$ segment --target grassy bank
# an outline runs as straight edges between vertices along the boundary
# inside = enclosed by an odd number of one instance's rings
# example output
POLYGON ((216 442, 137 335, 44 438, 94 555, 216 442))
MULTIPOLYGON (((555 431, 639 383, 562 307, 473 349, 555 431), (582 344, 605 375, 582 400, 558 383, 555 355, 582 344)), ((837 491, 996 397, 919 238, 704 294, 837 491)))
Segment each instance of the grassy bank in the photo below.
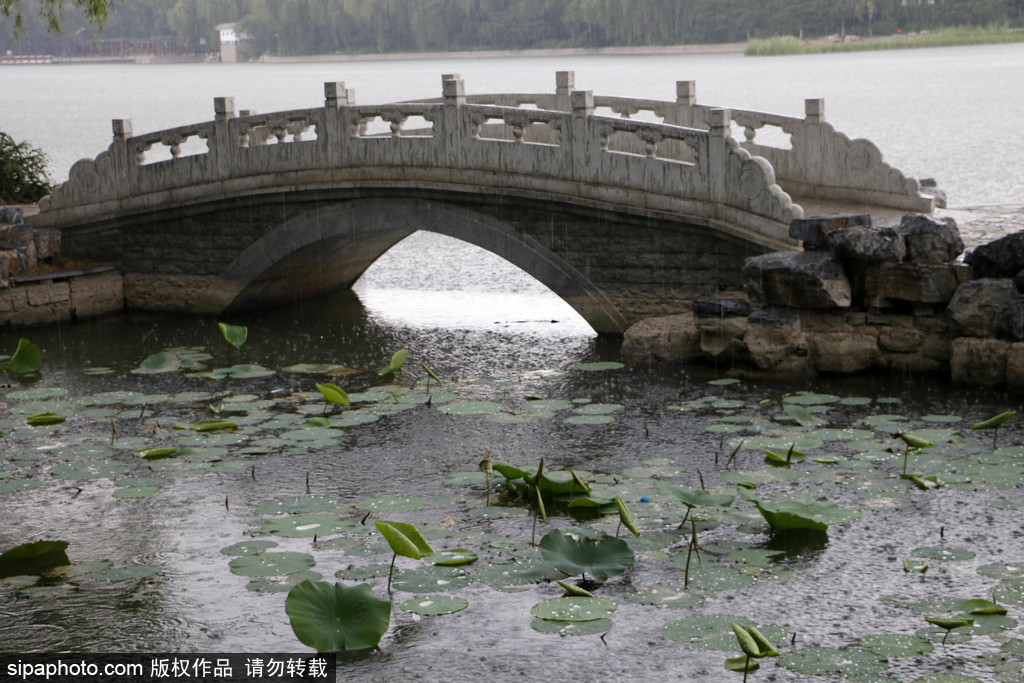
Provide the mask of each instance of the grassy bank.
POLYGON ((901 34, 880 38, 872 38, 842 42, 827 42, 807 41, 791 36, 787 36, 750 40, 745 51, 746 56, 759 56, 876 50, 958 46, 995 43, 1024 42, 1024 29, 1012 29, 1005 26, 974 28, 957 27, 916 34, 901 34))

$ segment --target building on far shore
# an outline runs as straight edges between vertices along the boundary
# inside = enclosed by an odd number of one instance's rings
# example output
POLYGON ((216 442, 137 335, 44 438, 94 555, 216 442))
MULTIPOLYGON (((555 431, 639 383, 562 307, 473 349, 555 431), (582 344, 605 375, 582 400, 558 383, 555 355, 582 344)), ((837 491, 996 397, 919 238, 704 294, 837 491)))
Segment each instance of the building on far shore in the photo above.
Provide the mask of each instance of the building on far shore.
POLYGON ((220 56, 222 62, 245 62, 253 58, 253 45, 250 37, 244 33, 237 33, 235 29, 236 23, 227 23, 216 26, 220 39, 220 56))

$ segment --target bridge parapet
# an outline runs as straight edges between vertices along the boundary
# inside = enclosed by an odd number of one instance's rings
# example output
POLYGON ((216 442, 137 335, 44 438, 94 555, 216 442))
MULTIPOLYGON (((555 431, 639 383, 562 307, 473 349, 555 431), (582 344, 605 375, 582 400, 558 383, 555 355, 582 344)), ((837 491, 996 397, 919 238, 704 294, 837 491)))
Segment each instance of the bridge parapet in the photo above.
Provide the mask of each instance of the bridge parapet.
MULTIPOLYGON (((922 192, 919 181, 884 162, 881 152, 873 142, 862 138, 852 139, 837 130, 825 120, 823 99, 807 99, 805 103, 805 117, 801 118, 727 107, 733 122, 743 129, 742 147, 754 155, 765 158, 773 167, 778 182, 790 196, 864 204, 920 212, 934 211, 934 198, 922 192), (781 134, 789 138, 789 147, 771 143, 781 134), (767 133, 757 139, 760 131, 767 133)), ((677 100, 669 101, 610 96, 594 96, 595 106, 623 118, 630 118, 639 115, 644 119, 685 127, 708 129, 710 111, 727 108, 697 103, 695 81, 677 81, 677 100)), ((564 90, 573 84, 573 72, 559 72, 555 94, 545 93, 491 94, 467 96, 468 103, 545 108, 563 108, 564 90)))
POLYGON ((538 102, 561 109, 529 108, 519 99, 514 106, 473 103, 457 77, 445 77, 441 100, 356 106, 352 92, 336 82, 325 85, 325 107, 263 114, 235 114, 233 98, 216 98, 214 120, 136 136, 129 121, 114 121, 114 139, 108 150, 95 159, 76 162, 67 181, 40 203, 39 227, 96 222, 171 206, 281 191, 373 187, 401 187, 510 194, 645 214, 667 214, 716 228, 770 248, 795 244, 788 236, 788 223, 803 212, 777 184, 771 163, 744 150, 730 135, 728 110, 708 110, 711 125, 706 129, 596 115, 601 100, 562 81, 556 94, 538 102), (170 157, 151 159, 152 148, 164 146, 170 157))

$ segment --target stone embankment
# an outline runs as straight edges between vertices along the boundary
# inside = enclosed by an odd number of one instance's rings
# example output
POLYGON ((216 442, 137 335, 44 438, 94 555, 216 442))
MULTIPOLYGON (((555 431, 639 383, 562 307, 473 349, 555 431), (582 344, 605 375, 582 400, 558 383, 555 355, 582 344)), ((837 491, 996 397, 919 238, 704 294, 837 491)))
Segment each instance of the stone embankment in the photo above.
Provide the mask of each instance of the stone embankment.
POLYGON ((24 209, 19 206, 2 206, 0 210, 0 325, 22 326, 88 318, 123 309, 124 301, 121 276, 115 266, 91 264, 82 268, 63 262, 60 255, 61 235, 57 229, 34 229, 24 223, 24 209))
POLYGON ((949 211, 940 216, 906 215, 893 227, 874 227, 871 215, 837 215, 793 220, 789 235, 803 241, 804 251, 777 252, 747 259, 743 270, 744 290, 695 300, 689 312, 637 322, 625 335, 624 352, 631 357, 695 362, 706 361, 731 367, 736 374, 787 376, 842 375, 879 371, 907 376, 938 375, 968 384, 1005 387, 1015 393, 1024 393, 1024 243, 1024 207, 992 207, 982 210, 949 211), (963 238, 954 215, 965 222, 963 238), (971 249, 964 256, 965 236, 971 249))

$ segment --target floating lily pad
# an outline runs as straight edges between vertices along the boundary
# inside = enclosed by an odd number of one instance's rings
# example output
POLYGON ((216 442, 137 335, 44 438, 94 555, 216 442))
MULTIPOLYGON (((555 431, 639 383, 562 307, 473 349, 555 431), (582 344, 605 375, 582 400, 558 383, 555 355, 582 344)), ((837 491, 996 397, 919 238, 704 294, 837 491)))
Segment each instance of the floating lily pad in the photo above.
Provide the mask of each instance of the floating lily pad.
POLYGON ((111 494, 116 498, 143 498, 151 496, 159 491, 161 487, 149 486, 128 486, 119 488, 111 494))
MULTIPOLYGON (((742 588, 752 585, 757 581, 756 577, 731 567, 719 566, 695 566, 695 561, 691 563, 689 574, 689 585, 693 588, 710 592, 715 592, 742 588)), ((677 556, 676 566, 685 566, 686 555, 677 556)))
POLYGON ((285 609, 296 637, 304 644, 320 652, 335 652, 343 650, 358 650, 375 647, 389 626, 392 606, 390 600, 377 596, 367 584, 351 587, 336 583, 332 585, 326 582, 304 581, 290 590, 285 605, 285 609))
POLYGON ((436 591, 444 592, 464 588, 470 584, 472 580, 470 575, 460 568, 437 566, 429 566, 418 569, 397 572, 392 584, 393 587, 401 591, 417 593, 428 593, 436 591))
POLYGON ((314 571, 305 571, 280 577, 262 577, 254 579, 245 585, 245 589, 251 591, 261 593, 277 593, 289 591, 290 589, 306 580, 313 581, 319 581, 323 578, 322 575, 314 571))
POLYGON ((432 501, 423 497, 385 496, 383 497, 359 501, 354 505, 359 509, 375 512, 384 511, 401 511, 417 509, 430 505, 432 501))
POLYGON ((617 606, 614 601, 608 599, 571 596, 549 599, 537 604, 531 609, 531 613, 537 618, 554 621, 564 621, 579 622, 607 618, 616 610, 617 606))
POLYGON ((226 555, 235 556, 250 555, 259 553, 270 548, 278 546, 278 542, 265 540, 252 540, 239 542, 221 549, 220 552, 226 555))
POLYGON ((576 365, 576 369, 586 371, 601 371, 621 369, 625 367, 624 363, 612 361, 581 363, 576 365))
POLYGON ((714 386, 729 386, 740 383, 740 379, 730 378, 723 378, 709 381, 708 384, 714 386))
POLYGON ((167 351, 163 351, 151 355, 144 360, 139 366, 131 371, 133 374, 155 374, 173 372, 180 370, 182 366, 181 360, 177 354, 167 351))
POLYGON ((846 647, 835 648, 823 647, 809 647, 783 653, 778 661, 778 665, 795 672, 809 675, 826 676, 865 677, 877 675, 889 667, 887 658, 865 649, 846 647))
POLYGON ((553 581, 563 576, 554 566, 538 557, 529 557, 503 564, 493 564, 473 570, 473 578, 500 590, 519 589, 535 584, 553 581))
POLYGON ((460 548, 438 551, 426 559, 433 564, 443 566, 459 566, 474 563, 478 558, 475 552, 460 548))
POLYGON ((975 552, 962 548, 930 547, 921 547, 915 549, 911 552, 911 556, 915 557, 951 561, 963 561, 975 558, 975 552))
POLYGON ((244 555, 234 559, 229 563, 230 571, 237 575, 254 577, 277 576, 291 574, 309 569, 315 565, 315 560, 310 554, 295 552, 269 552, 265 553, 244 555))
POLYGON ((462 610, 468 607, 468 601, 459 597, 440 595, 432 595, 419 598, 410 599, 400 604, 400 608, 404 611, 425 616, 435 616, 451 614, 462 610))
POLYGON ((265 521, 261 528, 262 532, 290 538, 310 538, 316 536, 327 536, 353 530, 357 527, 356 522, 330 514, 305 514, 265 521))
POLYGON ((829 394, 802 393, 786 396, 783 400, 784 403, 788 403, 802 405, 824 405, 838 402, 842 400, 841 397, 829 394))
POLYGON ((883 657, 906 657, 926 654, 934 650, 933 644, 928 640, 915 635, 901 634, 872 634, 861 638, 861 645, 872 652, 883 657))
POLYGON ((502 405, 488 401, 462 401, 460 402, 453 402, 440 406, 437 410, 442 413, 454 415, 488 415, 501 412, 505 410, 502 405))
MULTIPOLYGON (((691 644, 704 649, 729 652, 738 650, 736 636, 731 625, 735 623, 745 627, 753 625, 749 620, 743 617, 730 615, 700 615, 670 622, 663 627, 663 635, 671 640, 691 644)), ((757 625, 758 630, 772 643, 779 643, 788 636, 786 630, 782 627, 767 625, 757 625)))
POLYGON ((621 410, 625 407, 620 404, 596 403, 591 403, 586 405, 575 408, 573 412, 578 415, 609 415, 621 410))
POLYGON ((35 400, 51 398, 65 395, 69 392, 66 388, 51 387, 36 388, 13 391, 7 394, 7 399, 28 400, 35 400))
POLYGON ((531 411, 544 412, 555 412, 572 408, 574 404, 570 401, 559 399, 537 399, 535 400, 529 400, 523 403, 522 407, 531 411))
POLYGON ((634 553, 623 540, 605 536, 598 540, 584 538, 577 541, 557 528, 546 534, 538 544, 544 559, 566 574, 571 575, 581 574, 588 575, 594 580, 602 582, 613 576, 621 574, 634 565, 634 553))
POLYGON ((65 566, 70 564, 66 551, 69 543, 65 541, 55 541, 41 540, 22 544, 5 551, 0 556, 0 578, 21 575, 36 575, 48 569, 59 566, 65 566))
POLYGON ((54 478, 74 480, 84 480, 104 478, 113 478, 125 474, 130 470, 128 466, 116 461, 84 461, 80 462, 62 464, 55 466, 50 473, 54 478))
POLYGON ((611 619, 603 618, 586 621, 555 621, 546 619, 536 618, 530 623, 533 630, 542 633, 555 634, 563 636, 575 636, 598 635, 605 633, 611 629, 612 625, 611 619))
POLYGON ((211 379, 223 379, 227 378, 242 379, 247 379, 265 377, 274 375, 275 371, 269 369, 258 365, 250 364, 240 364, 225 368, 219 368, 212 371, 205 376, 211 379))
POLYGON ((43 486, 41 481, 30 479, 24 479, 20 480, 8 480, 0 482, 0 494, 31 490, 43 486))

